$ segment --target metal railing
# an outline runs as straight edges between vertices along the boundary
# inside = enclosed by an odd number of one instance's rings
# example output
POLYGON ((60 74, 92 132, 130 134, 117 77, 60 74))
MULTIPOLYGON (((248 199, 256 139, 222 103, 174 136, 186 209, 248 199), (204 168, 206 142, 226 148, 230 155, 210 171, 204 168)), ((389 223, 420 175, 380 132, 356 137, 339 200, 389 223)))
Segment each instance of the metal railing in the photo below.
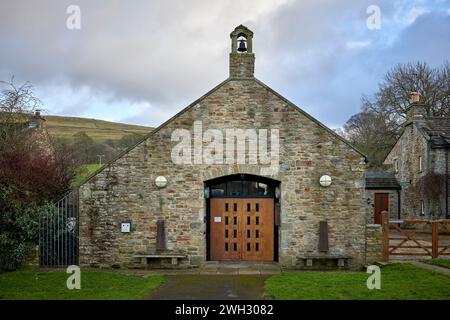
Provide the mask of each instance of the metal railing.
POLYGON ((39 248, 39 263, 41 267, 62 267, 70 265, 79 265, 79 203, 78 190, 74 189, 58 201, 44 214, 40 217, 39 248))

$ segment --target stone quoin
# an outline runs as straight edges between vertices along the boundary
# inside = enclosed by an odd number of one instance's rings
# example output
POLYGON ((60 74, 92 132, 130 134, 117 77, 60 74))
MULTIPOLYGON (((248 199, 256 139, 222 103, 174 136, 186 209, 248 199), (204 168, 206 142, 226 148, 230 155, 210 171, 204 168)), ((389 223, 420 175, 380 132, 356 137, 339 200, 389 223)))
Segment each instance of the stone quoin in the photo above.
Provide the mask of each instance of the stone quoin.
MULTIPOLYGON (((287 268, 310 268, 305 261, 312 261, 312 267, 321 264, 358 270, 365 264, 366 204, 364 189, 366 160, 363 154, 334 132, 254 77, 255 57, 253 50, 253 32, 240 24, 231 34, 229 78, 224 81, 153 131, 141 142, 101 169, 79 187, 80 241, 79 257, 81 266, 102 267, 141 267, 143 261, 147 266, 198 267, 210 261, 238 261, 273 262, 287 268), (172 153, 179 141, 173 141, 173 133, 177 130, 193 133, 195 122, 201 122, 203 131, 232 129, 253 130, 266 133, 269 141, 267 150, 271 150, 270 132, 277 132, 279 144, 277 161, 265 163, 248 161, 258 149, 245 148, 246 161, 229 163, 225 159, 227 148, 226 139, 222 139, 223 161, 218 163, 195 162, 196 148, 191 149, 191 164, 175 163, 172 159, 172 153), (332 182, 328 187, 321 186, 319 179, 327 174, 332 182), (157 176, 166 178, 167 185, 160 188, 154 183, 157 176), (122 221, 130 222, 131 232, 121 232, 122 221)), ((201 139, 203 148, 208 148, 209 142, 201 139)))

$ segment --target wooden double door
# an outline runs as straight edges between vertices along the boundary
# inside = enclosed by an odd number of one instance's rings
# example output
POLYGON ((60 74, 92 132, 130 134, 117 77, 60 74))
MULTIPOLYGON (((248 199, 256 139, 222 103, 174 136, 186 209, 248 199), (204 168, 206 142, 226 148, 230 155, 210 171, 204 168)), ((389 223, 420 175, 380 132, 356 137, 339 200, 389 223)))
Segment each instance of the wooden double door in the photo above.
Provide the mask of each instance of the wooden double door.
POLYGON ((274 199, 268 198, 212 198, 210 204, 210 259, 215 261, 226 260, 259 261, 274 261, 274 199))

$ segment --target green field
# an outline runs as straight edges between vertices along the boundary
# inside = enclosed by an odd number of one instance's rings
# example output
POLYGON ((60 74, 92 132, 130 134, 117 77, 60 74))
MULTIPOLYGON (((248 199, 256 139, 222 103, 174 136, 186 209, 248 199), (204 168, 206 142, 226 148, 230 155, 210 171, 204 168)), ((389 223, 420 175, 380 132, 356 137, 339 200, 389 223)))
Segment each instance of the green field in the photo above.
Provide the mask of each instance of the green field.
POLYGON ((139 134, 143 136, 149 133, 153 128, 141 126, 125 124, 93 119, 74 117, 52 116, 43 116, 46 120, 46 126, 49 134, 61 138, 70 139, 75 134, 81 131, 83 131, 97 143, 101 143, 109 139, 114 140, 119 140, 124 136, 128 134, 135 133, 139 134))
POLYGON ((96 171, 101 168, 101 165, 99 164, 86 164, 81 166, 77 175, 73 181, 72 182, 72 186, 76 186, 80 184, 82 182, 88 177, 96 171))
POLYGON ((432 259, 430 260, 424 260, 423 262, 428 264, 442 267, 450 269, 450 259, 432 259))
POLYGON ((267 296, 275 299, 296 300, 306 299, 361 300, 387 299, 392 300, 423 299, 427 300, 431 299, 450 300, 450 276, 416 267, 409 264, 392 264, 381 267, 381 289, 367 289, 366 282, 370 274, 363 272, 285 272, 267 279, 265 291, 267 296))
POLYGON ((63 271, 39 272, 28 269, 22 269, 14 272, 9 272, 0 274, 0 299, 7 300, 58 300, 79 299, 83 300, 92 299, 143 299, 147 294, 161 285, 164 281, 163 276, 152 276, 144 278, 142 277, 122 275, 109 272, 91 271, 81 271, 81 289, 77 289, 69 290, 65 284, 69 275, 63 271))

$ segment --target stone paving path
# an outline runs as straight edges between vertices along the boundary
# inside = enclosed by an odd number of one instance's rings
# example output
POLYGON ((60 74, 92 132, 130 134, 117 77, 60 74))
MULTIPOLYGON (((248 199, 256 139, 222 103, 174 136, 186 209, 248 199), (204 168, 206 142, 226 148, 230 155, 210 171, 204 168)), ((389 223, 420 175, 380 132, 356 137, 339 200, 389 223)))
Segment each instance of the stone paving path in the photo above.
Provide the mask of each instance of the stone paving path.
POLYGON ((178 299, 197 300, 257 300, 264 299, 264 281, 271 275, 203 275, 165 275, 166 282, 159 288, 146 297, 147 299, 158 300, 174 300, 178 299))
POLYGON ((413 264, 413 265, 421 268, 430 270, 448 275, 450 275, 450 269, 443 267, 432 265, 427 264, 422 262, 416 261, 409 261, 409 263, 413 264))

